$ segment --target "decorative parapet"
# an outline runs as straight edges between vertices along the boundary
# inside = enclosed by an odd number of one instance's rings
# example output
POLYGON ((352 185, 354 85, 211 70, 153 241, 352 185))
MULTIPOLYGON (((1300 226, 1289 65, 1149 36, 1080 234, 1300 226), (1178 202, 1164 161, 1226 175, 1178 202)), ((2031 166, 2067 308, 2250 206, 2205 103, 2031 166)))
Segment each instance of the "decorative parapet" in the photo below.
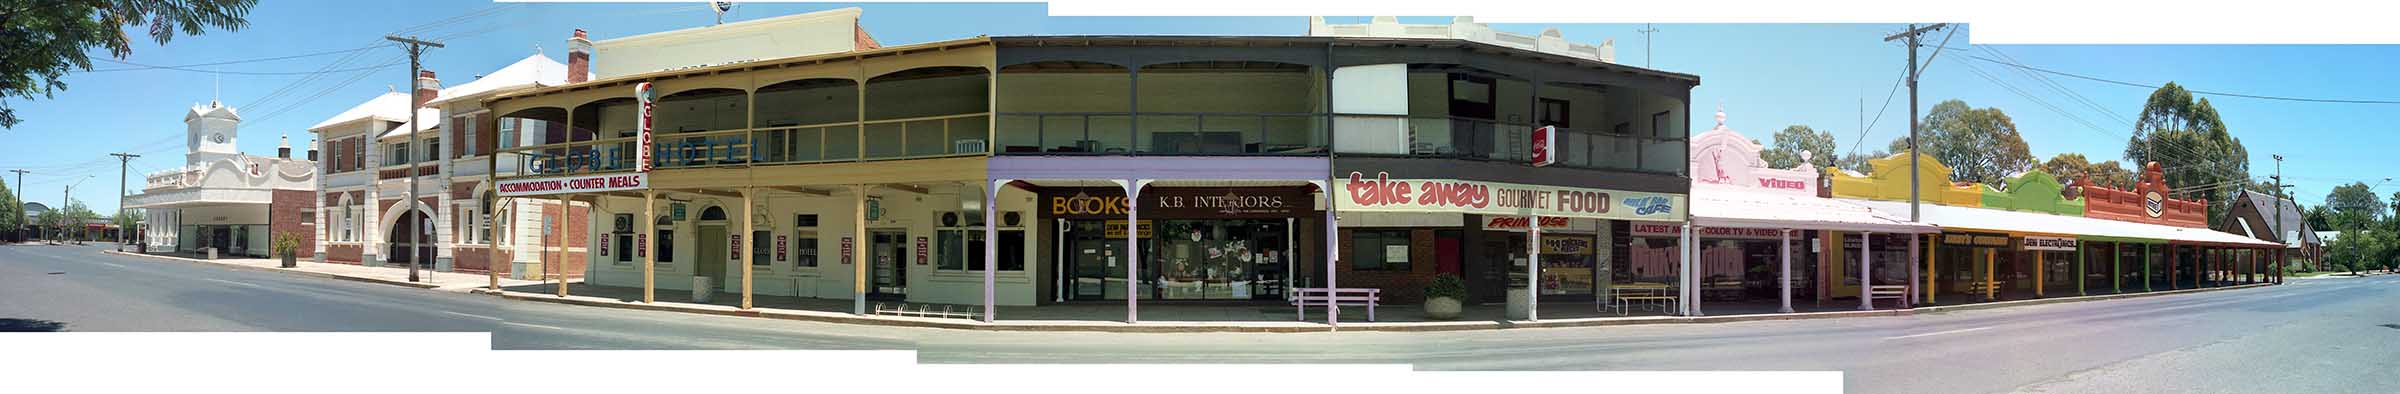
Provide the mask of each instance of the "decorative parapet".
MULTIPOLYGON (((1910 199, 1910 180, 1907 172, 1901 169, 1909 168, 1907 152, 1870 160, 1871 167, 1888 170, 1867 174, 1860 174, 1829 166, 1827 172, 1831 173, 1832 195, 1839 197, 1894 201, 1906 201, 1910 199)), ((1973 188, 1956 191, 1949 179, 1951 168, 1928 155, 1919 154, 1918 176, 1919 180, 1918 192, 1922 199, 1946 205, 1977 206, 1981 205, 1981 195, 1973 188), (1960 193, 1956 203, 1946 202, 1955 200, 1949 196, 1953 193, 1960 193)))
POLYGON ((1800 151, 1802 163, 1797 167, 1789 169, 1771 168, 1761 157, 1763 147, 1737 132, 1725 127, 1725 112, 1720 108, 1716 114, 1717 126, 1692 138, 1690 160, 1693 183, 1721 184, 1769 192, 1792 194, 1813 197, 1818 195, 1818 170, 1807 164, 1811 152, 1800 151))
POLYGON ((1594 45, 1568 42, 1556 28, 1546 29, 1539 35, 1527 35, 1495 30, 1484 24, 1477 23, 1469 16, 1454 17, 1450 24, 1400 24, 1394 16, 1378 16, 1363 24, 1327 24, 1323 17, 1311 17, 1308 36, 1409 38, 1441 38, 1456 39, 1611 63, 1615 63, 1613 40, 1594 45))
POLYGON ((1983 207, 2076 216, 2082 216, 2086 208, 2086 203, 2081 199, 2067 199, 2062 192, 2065 187, 2057 178, 2039 169, 2033 169, 2005 180, 2006 191, 1992 190, 1984 194, 1983 207))
POLYGON ((2181 200, 2169 198, 2170 189, 2163 179, 2163 172, 2158 162, 2145 163, 2141 180, 2128 192, 2090 184, 2088 178, 2078 183, 2086 185, 2081 192, 2086 202, 2085 217, 2197 228, 2206 228, 2207 200, 2181 200))

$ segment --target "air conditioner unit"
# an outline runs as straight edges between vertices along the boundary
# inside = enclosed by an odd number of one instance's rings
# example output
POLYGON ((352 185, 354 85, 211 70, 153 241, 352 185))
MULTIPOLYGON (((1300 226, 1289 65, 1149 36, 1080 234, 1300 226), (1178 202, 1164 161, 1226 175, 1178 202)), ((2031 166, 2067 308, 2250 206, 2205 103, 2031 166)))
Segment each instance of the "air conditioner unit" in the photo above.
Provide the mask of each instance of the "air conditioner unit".
POLYGON ((976 139, 962 139, 954 141, 952 153, 978 153, 987 152, 988 149, 985 141, 976 139))

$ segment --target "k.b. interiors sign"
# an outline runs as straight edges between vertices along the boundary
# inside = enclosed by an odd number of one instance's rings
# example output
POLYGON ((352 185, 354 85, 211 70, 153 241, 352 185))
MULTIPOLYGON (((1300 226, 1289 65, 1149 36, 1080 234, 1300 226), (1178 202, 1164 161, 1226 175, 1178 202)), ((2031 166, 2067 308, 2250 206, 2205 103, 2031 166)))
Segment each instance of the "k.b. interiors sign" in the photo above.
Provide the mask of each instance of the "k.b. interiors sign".
MULTIPOLYGON (((1300 216, 1314 208, 1307 189, 1283 187, 1219 188, 1153 188, 1141 192, 1140 215, 1144 218, 1279 218, 1300 216)), ((1121 219, 1126 216, 1126 200, 1120 188, 1062 188, 1043 192, 1040 198, 1043 217, 1068 218, 1110 218, 1121 219)))
POLYGON ((1687 200, 1683 195, 1464 180, 1438 179, 1390 179, 1389 174, 1380 172, 1369 178, 1359 172, 1352 172, 1347 179, 1338 179, 1335 188, 1337 209, 1344 211, 1422 212, 1453 212, 1498 215, 1527 215, 1659 221, 1682 221, 1686 212, 1687 200))

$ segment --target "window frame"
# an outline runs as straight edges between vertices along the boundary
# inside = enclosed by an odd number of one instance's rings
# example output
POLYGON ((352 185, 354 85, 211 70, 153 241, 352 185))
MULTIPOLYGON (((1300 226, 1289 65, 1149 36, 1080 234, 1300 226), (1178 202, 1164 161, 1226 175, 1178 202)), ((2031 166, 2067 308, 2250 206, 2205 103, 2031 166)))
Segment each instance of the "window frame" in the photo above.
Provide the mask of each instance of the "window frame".
POLYGON ((1392 245, 1408 246, 1413 252, 1413 229, 1352 229, 1349 237, 1351 246, 1346 257, 1357 257, 1341 259, 1349 262, 1351 271, 1407 272, 1413 271, 1414 265, 1413 256, 1402 254, 1399 262, 1388 262, 1389 255, 1384 252, 1385 248, 1392 245), (1392 243, 1396 239, 1399 243, 1392 243), (1371 256, 1380 258, 1367 258, 1371 256))

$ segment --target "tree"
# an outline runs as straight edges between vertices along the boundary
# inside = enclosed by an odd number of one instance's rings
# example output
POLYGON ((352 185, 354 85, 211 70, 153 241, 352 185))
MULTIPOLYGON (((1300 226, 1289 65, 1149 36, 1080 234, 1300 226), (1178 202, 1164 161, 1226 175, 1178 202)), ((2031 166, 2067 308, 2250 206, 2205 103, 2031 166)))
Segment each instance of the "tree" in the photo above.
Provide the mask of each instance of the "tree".
POLYGON ((2371 219, 2381 217, 2384 206, 2379 197, 2372 192, 2369 186, 2360 181, 2347 185, 2337 186, 2327 196, 2324 205, 2339 213, 2357 213, 2371 219))
MULTIPOLYGON (((2033 168, 2035 160, 2010 117, 1997 108, 1972 108, 1961 100, 1951 99, 1934 106, 1924 117, 1924 132, 1919 141, 1926 154, 1952 168, 1951 178, 1956 181, 1998 183, 2004 178, 2033 168)), ((1892 152, 1908 151, 1907 139, 1903 136, 1889 144, 1892 152)))
POLYGON ((2341 232, 2340 236, 2326 246, 2326 258, 2337 267, 2355 272, 2357 267, 2376 258, 2383 248, 2379 231, 2346 230, 2341 232))
POLYGON ((1874 169, 1870 160, 1879 159, 1892 155, 1885 151, 1878 150, 1865 154, 1847 154, 1832 162, 1831 166, 1864 174, 1873 173, 1874 169))
POLYGON ((2306 222, 2309 227, 2322 231, 2338 231, 2336 228, 2332 227, 2330 222, 2332 213, 2322 205, 2309 207, 2305 212, 2304 217, 2306 222))
POLYGON ((2129 189, 2135 181, 2135 174, 2114 160, 2097 163, 2092 163, 2080 153, 2061 153, 2042 163, 2040 167, 2046 172, 2064 179, 2083 179, 2087 176, 2094 184, 2122 190, 2129 189))
POLYGON ((126 237, 131 237, 134 233, 143 224, 145 211, 136 207, 135 209, 121 209, 119 213, 112 218, 111 222, 119 228, 120 234, 126 237))
MULTIPOLYGON (((258 0, 0 0, 0 99, 12 97, 24 99, 47 98, 68 87, 61 79, 72 71, 91 71, 91 63, 87 50, 105 48, 112 57, 122 60, 131 54, 134 35, 126 31, 139 26, 156 43, 163 45, 178 35, 201 35, 210 27, 234 31, 246 26, 246 15, 258 0)), ((13 128, 20 120, 4 100, 0 101, 0 128, 13 128)))
MULTIPOLYGON (((2221 116, 2205 98, 2198 98, 2179 85, 2170 82, 2153 92, 2146 101, 2124 151, 2126 160, 2138 166, 2150 162, 2160 163, 2169 186, 2182 198, 2196 198, 2224 202, 2236 188, 2252 187, 2248 169, 2248 153, 2240 140, 2231 136, 2221 116)), ((2210 204, 2208 219, 2213 226, 2223 221, 2225 204, 2210 204)))
POLYGON ((1790 125, 1773 135, 1773 144, 1760 154, 1771 168, 1793 168, 1801 164, 1801 152, 1807 152, 1809 166, 1820 169, 1834 164, 1836 157, 1836 138, 1829 132, 1816 131, 1805 125, 1790 125))
POLYGON ((21 206, 5 181, 0 181, 0 231, 4 231, 9 234, 13 234, 23 229, 25 216, 21 211, 21 206))

